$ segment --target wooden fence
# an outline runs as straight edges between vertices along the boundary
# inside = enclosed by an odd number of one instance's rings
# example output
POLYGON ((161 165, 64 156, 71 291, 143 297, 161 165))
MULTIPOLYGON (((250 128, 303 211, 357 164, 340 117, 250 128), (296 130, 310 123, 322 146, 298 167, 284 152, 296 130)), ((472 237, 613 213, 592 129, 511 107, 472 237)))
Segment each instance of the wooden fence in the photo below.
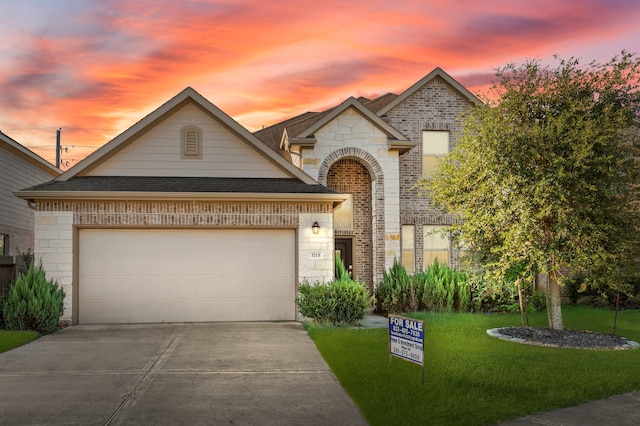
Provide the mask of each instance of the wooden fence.
POLYGON ((10 286, 14 281, 16 277, 16 265, 13 256, 0 256, 0 298, 8 293, 10 286))

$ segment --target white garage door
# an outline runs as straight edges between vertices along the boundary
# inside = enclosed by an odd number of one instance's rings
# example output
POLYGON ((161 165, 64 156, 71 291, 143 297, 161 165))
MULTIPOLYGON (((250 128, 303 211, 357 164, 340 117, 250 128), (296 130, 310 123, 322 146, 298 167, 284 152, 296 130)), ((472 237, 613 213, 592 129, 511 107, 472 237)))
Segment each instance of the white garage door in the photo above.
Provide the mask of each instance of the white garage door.
POLYGON ((163 230, 86 229, 79 232, 79 322, 85 324, 98 323, 241 321, 295 320, 295 232, 291 230, 163 230))

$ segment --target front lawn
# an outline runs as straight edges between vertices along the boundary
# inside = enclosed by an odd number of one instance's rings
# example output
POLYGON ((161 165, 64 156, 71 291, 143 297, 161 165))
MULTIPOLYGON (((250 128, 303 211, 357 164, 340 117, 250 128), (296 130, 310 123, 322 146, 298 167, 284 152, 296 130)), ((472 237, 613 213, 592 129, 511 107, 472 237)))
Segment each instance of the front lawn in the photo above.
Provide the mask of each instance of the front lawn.
MULTIPOLYGON (((503 341, 486 335, 486 329, 520 325, 520 314, 416 314, 411 316, 425 320, 425 383, 421 383, 420 366, 396 358, 390 359, 388 353, 388 335, 386 329, 356 329, 307 326, 309 334, 342 385, 372 425, 402 424, 407 425, 481 425, 501 422, 529 414, 550 410, 640 389, 640 349, 619 351, 595 351, 539 347, 503 341)), ((611 333, 613 311, 566 306, 562 308, 566 328, 611 333)), ((619 312, 617 334, 640 343, 640 311, 619 312)), ((537 313, 530 316, 530 326, 547 327, 546 313, 537 313)))
POLYGON ((39 336, 38 332, 32 331, 12 331, 0 330, 0 353, 2 353, 23 345, 30 342, 39 336))

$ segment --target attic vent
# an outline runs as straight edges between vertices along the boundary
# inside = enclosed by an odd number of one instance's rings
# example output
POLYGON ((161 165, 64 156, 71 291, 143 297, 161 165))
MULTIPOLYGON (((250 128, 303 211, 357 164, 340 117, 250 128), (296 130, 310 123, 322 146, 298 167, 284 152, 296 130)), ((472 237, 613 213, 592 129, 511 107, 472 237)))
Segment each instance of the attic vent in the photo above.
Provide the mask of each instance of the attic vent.
POLYGON ((185 143, 185 155, 198 155, 198 141, 197 132, 194 130, 189 130, 186 132, 185 143))
POLYGON ((181 131, 181 158, 202 159, 202 133, 201 129, 195 126, 184 126, 181 131))

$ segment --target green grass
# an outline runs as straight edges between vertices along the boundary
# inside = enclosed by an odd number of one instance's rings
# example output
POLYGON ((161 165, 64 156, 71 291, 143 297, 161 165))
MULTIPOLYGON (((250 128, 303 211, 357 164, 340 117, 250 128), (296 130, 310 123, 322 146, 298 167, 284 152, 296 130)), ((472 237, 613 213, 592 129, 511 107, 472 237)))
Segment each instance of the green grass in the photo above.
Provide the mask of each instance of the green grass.
POLYGON ((0 330, 0 353, 2 353, 23 345, 30 342, 39 336, 38 332, 32 331, 12 331, 0 330))
MULTIPOLYGON (((386 329, 364 329, 328 328, 306 325, 309 334, 338 379, 372 425, 481 425, 501 422, 529 414, 550 410, 640 389, 640 349, 619 351, 594 351, 540 347, 504 341, 485 335, 488 328, 520 325, 519 314, 492 315, 476 314, 417 314, 411 316, 425 320, 425 382, 421 382, 421 366, 388 355, 388 335, 386 329)), ((612 331, 613 312, 565 305, 563 312, 565 328, 588 330, 607 333, 612 331)), ((640 311, 619 312, 617 334, 640 343, 640 311)), ((547 327, 546 312, 530 316, 530 326, 547 327)))

